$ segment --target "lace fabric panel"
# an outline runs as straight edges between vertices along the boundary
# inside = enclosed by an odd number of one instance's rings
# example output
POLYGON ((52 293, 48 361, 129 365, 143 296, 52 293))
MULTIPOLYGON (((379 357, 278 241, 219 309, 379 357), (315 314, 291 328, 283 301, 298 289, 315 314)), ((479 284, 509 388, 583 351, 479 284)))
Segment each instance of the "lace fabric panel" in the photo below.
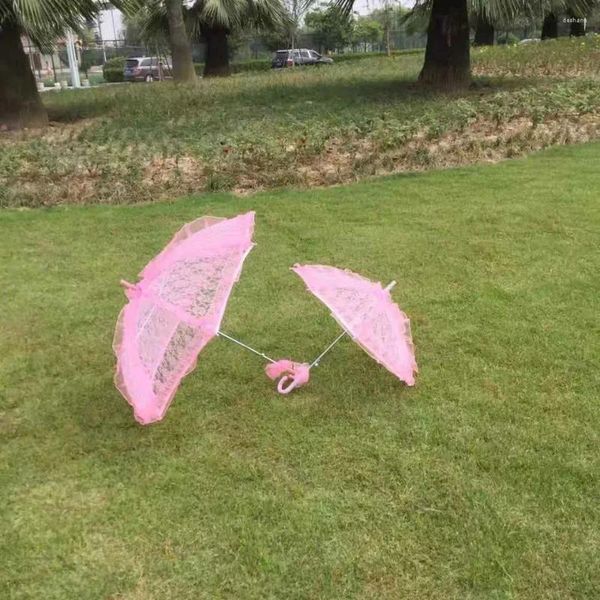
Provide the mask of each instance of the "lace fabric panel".
POLYGON ((165 350, 179 322, 178 318, 171 313, 147 299, 143 299, 140 304, 140 309, 137 320, 137 346, 140 360, 148 376, 152 378, 165 350))
POLYGON ((152 383, 153 391, 158 399, 168 399, 170 392, 186 373, 185 365, 194 360, 198 352, 208 341, 210 336, 199 328, 195 328, 181 322, 179 318, 171 313, 166 309, 153 303, 149 300, 143 300, 138 318, 138 343, 139 359, 152 383))
MULTIPOLYGON (((401 345, 403 341, 400 335, 399 325, 405 333, 406 329, 403 323, 392 323, 386 310, 382 308, 381 302, 376 294, 349 288, 339 288, 332 290, 332 294, 327 294, 331 306, 337 307, 335 314, 350 329, 353 336, 358 337, 361 344, 380 362, 394 366, 403 354, 401 345)), ((410 340, 410 331, 408 327, 408 334, 410 340)))
POLYGON ((331 307, 335 307, 335 312, 349 327, 356 328, 362 323, 371 319, 378 307, 375 302, 372 294, 367 293, 362 289, 342 288, 335 288, 323 292, 323 297, 327 299, 331 307))
POLYGON ((184 323, 179 323, 168 343, 161 360, 157 365, 154 377, 153 390, 157 397, 167 399, 180 380, 187 372, 184 366, 190 359, 194 360, 201 348, 207 343, 209 338, 206 333, 197 328, 193 328, 184 323))
POLYGON ((224 298, 228 285, 239 263, 240 251, 236 249, 231 249, 215 256, 190 258, 178 261, 152 283, 151 292, 156 294, 163 300, 183 309, 196 319, 213 314, 224 298))

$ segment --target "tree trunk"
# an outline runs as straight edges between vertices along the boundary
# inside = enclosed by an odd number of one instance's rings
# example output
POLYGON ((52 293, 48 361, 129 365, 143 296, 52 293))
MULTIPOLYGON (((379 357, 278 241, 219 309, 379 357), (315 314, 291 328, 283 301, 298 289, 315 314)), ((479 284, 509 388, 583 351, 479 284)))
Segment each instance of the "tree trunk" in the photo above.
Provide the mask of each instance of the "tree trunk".
POLYGON ((389 24, 386 30, 386 53, 389 58, 391 56, 391 52, 390 33, 390 27, 389 24))
POLYGON ((558 37, 558 19, 554 12, 549 12, 545 17, 543 23, 541 35, 541 40, 550 39, 554 39, 558 37))
POLYGON ((183 82, 194 81, 196 78, 193 62, 190 41, 185 26, 183 16, 183 5, 182 0, 166 0, 166 5, 169 29, 169 39, 171 50, 173 66, 173 76, 175 81, 183 82))
POLYGON ((578 37, 585 36, 585 22, 583 17, 578 17, 572 10, 568 10, 568 17, 570 21, 570 37, 578 37))
POLYGON ((207 27, 202 29, 202 34, 206 42, 206 52, 204 72, 204 77, 230 76, 229 52, 228 39, 229 32, 226 28, 220 27, 207 27))
POLYGON ((427 35, 427 41, 424 65, 418 78, 422 83, 445 89, 455 89, 467 87, 470 82, 470 53, 469 24, 467 6, 467 0, 433 0, 427 35))
POLYGON ((11 128, 34 127, 42 127, 48 123, 47 113, 42 103, 30 65, 21 43, 19 28, 12 24, 0 24, 0 125, 11 128))
POLYGON ((493 24, 488 19, 487 15, 480 13, 477 17, 474 41, 474 46, 483 46, 494 45, 495 30, 493 24))

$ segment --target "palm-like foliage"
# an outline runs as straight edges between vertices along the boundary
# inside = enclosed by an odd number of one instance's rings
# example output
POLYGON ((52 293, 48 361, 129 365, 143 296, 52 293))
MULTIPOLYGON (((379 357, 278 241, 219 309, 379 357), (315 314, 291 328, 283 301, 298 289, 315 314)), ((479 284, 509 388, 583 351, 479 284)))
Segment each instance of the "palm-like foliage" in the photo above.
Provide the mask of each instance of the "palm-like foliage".
MULTIPOLYGON (((252 26, 258 28, 268 28, 278 25, 286 18, 280 0, 197 0, 191 7, 184 10, 187 29, 192 38, 200 38, 204 27, 222 27, 232 32, 239 30, 246 26, 252 26)), ((162 2, 158 0, 151 3, 147 3, 139 13, 142 17, 141 22, 142 36, 147 39, 156 39, 164 35, 167 30, 167 13, 166 8, 162 2)))
MULTIPOLYGON (((597 0, 415 0, 413 9, 406 18, 427 16, 429 20, 428 37, 424 66, 420 75, 421 81, 446 87, 460 87, 468 84, 470 80, 469 33, 469 14, 477 16, 487 23, 500 22, 506 23, 519 15, 538 20, 547 14, 568 11, 571 15, 584 16, 594 6, 598 4, 597 0)), ((343 10, 349 12, 353 7, 356 0, 336 0, 337 5, 343 10)))
POLYGON ((258 28, 267 28, 278 24, 283 18, 284 12, 280 0, 198 0, 194 5, 191 12, 194 18, 192 24, 198 27, 202 25, 223 27, 231 31, 237 30, 248 24, 258 28))
POLYGON ((491 23, 510 24, 515 18, 520 16, 537 23, 549 13, 559 14, 568 12, 582 17, 589 12, 597 2, 597 0, 537 0, 533 1, 521 0, 469 0, 471 13, 484 15, 491 23))
POLYGON ((28 60, 21 44, 21 35, 26 34, 41 47, 50 47, 56 38, 64 35, 65 29, 79 29, 85 18, 93 17, 101 7, 92 0, 0 0, 0 124, 17 127, 29 125, 44 125, 47 121, 47 116, 38 94, 34 77, 28 60))
MULTIPOLYGON (((38 45, 44 47, 51 47, 57 37, 62 37, 67 28, 79 31, 82 27, 86 19, 94 18, 104 7, 104 3, 93 0, 0 0, 0 26, 14 26, 29 37, 38 45)), ((125 12, 135 11, 138 6, 137 0, 116 0, 110 3, 125 12)))
POLYGON ((92 0, 0 0, 0 23, 5 24, 9 23, 19 27, 30 35, 42 34, 59 35, 64 31, 65 27, 78 28, 83 19, 93 17, 99 10, 99 4, 92 0))
MULTIPOLYGON (((229 74, 229 56, 227 36, 249 26, 258 29, 267 29, 277 27, 284 23, 286 19, 285 10, 280 0, 198 0, 189 8, 185 8, 184 13, 187 31, 192 39, 205 40, 206 47, 205 76, 229 74)), ((142 35, 147 39, 161 38, 167 30, 167 15, 165 5, 159 0, 145 6, 142 12, 142 35)))
MULTIPOLYGON (((39 96, 29 62, 21 44, 21 35, 25 34, 43 49, 52 47, 56 39, 64 36, 66 29, 80 30, 86 19, 94 17, 104 6, 96 0, 0 0, 0 124, 12 126, 41 125, 47 122, 47 117, 39 96)), ((112 0, 112 4, 125 11, 130 11, 135 7, 138 0, 112 0)))
MULTIPOLYGON (((533 20, 538 20, 550 12, 559 13, 570 11, 578 15, 584 15, 598 4, 598 0, 473 0, 467 0, 469 13, 477 15, 483 15, 490 21, 496 23, 509 23, 518 16, 523 16, 533 20)), ((433 4, 433 0, 415 0, 413 10, 405 17, 408 19, 424 15, 429 15, 433 4)), ((347 10, 355 3, 350 0, 339 0, 339 4, 347 10)))

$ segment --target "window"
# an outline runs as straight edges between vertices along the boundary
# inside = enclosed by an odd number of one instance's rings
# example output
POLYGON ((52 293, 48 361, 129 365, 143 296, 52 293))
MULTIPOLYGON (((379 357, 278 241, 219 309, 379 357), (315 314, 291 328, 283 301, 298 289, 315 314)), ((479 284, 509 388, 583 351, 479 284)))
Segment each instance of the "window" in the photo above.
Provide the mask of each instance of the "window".
POLYGON ((308 50, 302 50, 301 53, 302 57, 307 59, 310 58, 310 55, 308 50))
POLYGON ((294 59, 299 59, 300 57, 300 52, 299 50, 295 50, 294 49, 293 54, 294 59))
POLYGON ((311 50, 310 53, 311 58, 316 59, 320 58, 320 54, 313 50, 311 50))
POLYGON ((142 60, 141 65, 143 67, 147 67, 152 66, 152 59, 150 58, 146 58, 142 60))
POLYGON ((127 59, 125 64, 127 68, 134 68, 138 67, 138 60, 136 59, 129 59, 128 61, 127 59))

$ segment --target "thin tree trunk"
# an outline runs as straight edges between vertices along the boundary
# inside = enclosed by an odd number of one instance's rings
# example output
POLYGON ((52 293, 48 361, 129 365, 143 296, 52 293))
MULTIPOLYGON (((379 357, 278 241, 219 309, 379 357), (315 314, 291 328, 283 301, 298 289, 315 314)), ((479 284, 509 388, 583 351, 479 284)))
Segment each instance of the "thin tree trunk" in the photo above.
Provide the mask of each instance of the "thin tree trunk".
POLYGON ((391 27, 389 24, 386 33, 386 52, 388 57, 392 56, 391 55, 391 38, 390 40, 391 34, 391 30, 390 32, 391 27))
POLYGON ((47 113, 42 103, 30 65, 21 43, 19 27, 3 22, 0 26, 0 125, 10 128, 35 127, 45 126, 48 122, 47 113))
POLYGON ((568 12, 568 17, 570 20, 570 37, 578 37, 585 36, 585 26, 584 19, 579 17, 570 9, 568 12))
POLYGON ((467 0, 433 0, 428 30, 424 65, 418 78, 422 83, 445 89, 454 89, 467 87, 471 81, 470 72, 470 53, 469 24, 467 6, 467 0))
POLYGON ((551 12, 546 14, 543 23, 541 35, 541 40, 550 39, 554 39, 558 37, 558 19, 555 13, 551 12))
POLYGON ((229 32, 226 28, 220 27, 203 28, 202 34, 206 42, 206 52, 204 74, 205 77, 225 76, 230 76, 228 36, 229 32))
POLYGON ((165 0, 167 11, 169 30, 169 39, 171 50, 173 65, 173 74, 174 80, 182 82, 193 81, 196 79, 192 57, 190 41, 185 26, 183 16, 183 5, 182 0, 165 0))
POLYGON ((494 45, 495 30, 493 25, 485 14, 479 13, 477 17, 474 41, 474 46, 479 46, 494 45))

